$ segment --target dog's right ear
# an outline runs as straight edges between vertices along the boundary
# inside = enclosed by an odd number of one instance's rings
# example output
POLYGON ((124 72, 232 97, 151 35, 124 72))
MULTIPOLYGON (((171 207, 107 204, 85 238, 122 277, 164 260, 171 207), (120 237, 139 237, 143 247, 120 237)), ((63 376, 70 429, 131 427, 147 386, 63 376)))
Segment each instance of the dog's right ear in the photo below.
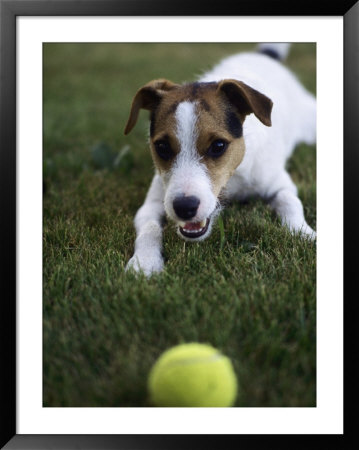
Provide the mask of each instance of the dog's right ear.
POLYGON ((138 90, 133 100, 130 113, 125 129, 124 134, 126 135, 132 130, 135 125, 137 121, 140 109, 145 109, 151 111, 157 106, 166 92, 175 88, 179 86, 178 85, 168 80, 164 79, 158 79, 150 82, 138 90))
POLYGON ((237 109, 240 114, 244 117, 249 114, 254 113, 257 118, 266 126, 271 126, 271 113, 273 105, 273 101, 263 94, 247 85, 244 82, 232 79, 223 79, 218 86, 218 90, 224 92, 228 99, 237 109))

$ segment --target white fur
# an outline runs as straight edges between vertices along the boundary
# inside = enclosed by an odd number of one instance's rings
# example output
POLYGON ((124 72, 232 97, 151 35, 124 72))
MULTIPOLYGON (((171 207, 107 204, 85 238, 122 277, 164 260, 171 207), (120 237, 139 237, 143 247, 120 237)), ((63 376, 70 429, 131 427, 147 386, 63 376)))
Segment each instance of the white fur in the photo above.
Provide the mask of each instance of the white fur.
MULTIPOLYGON (((252 114, 247 117, 243 125, 243 133, 246 149, 244 158, 227 184, 226 193, 228 198, 245 199, 252 196, 259 196, 266 200, 281 218, 282 223, 291 230, 313 239, 316 234, 305 221, 302 204, 297 195, 296 187, 285 169, 286 162, 297 144, 303 142, 314 145, 316 137, 316 102, 314 96, 305 89, 291 72, 280 63, 260 53, 243 53, 224 59, 213 70, 203 75, 200 81, 218 81, 228 78, 240 80, 270 98, 274 104, 272 112, 272 127, 266 127, 252 114)), ((128 265, 137 271, 142 270, 148 276, 163 269, 161 250, 162 231, 160 223, 164 213, 177 222, 172 204, 175 197, 182 194, 199 196, 201 202, 194 221, 199 221, 211 215, 215 216, 217 200, 210 189, 211 183, 205 167, 198 159, 195 152, 196 134, 196 122, 195 103, 184 102, 178 106, 176 114, 178 138, 181 145, 181 152, 171 171, 161 179, 157 174, 154 179, 144 204, 136 214, 135 223, 137 234, 135 252, 128 265)), ((282 44, 270 44, 282 57, 288 49, 282 44)), ((210 228, 205 236, 197 240, 202 240, 210 234, 210 228)))
POLYGON ((197 115, 195 110, 196 104, 193 102, 186 101, 180 103, 177 107, 175 115, 176 120, 177 124, 176 136, 180 144, 181 151, 178 157, 185 160, 188 159, 196 159, 196 143, 198 135, 196 126, 197 122, 197 115))
POLYGON ((173 202, 176 197, 185 196, 197 196, 200 200, 200 204, 196 216, 190 220, 194 222, 199 222, 208 217, 215 210, 217 202, 216 198, 212 193, 211 181, 205 165, 200 161, 196 148, 198 134, 196 126, 197 121, 196 104, 187 101, 179 104, 176 110, 175 116, 177 124, 177 138, 180 144, 180 151, 169 173, 164 177, 164 181, 166 189, 164 200, 164 205, 166 213, 174 222, 180 222, 173 208, 173 202))

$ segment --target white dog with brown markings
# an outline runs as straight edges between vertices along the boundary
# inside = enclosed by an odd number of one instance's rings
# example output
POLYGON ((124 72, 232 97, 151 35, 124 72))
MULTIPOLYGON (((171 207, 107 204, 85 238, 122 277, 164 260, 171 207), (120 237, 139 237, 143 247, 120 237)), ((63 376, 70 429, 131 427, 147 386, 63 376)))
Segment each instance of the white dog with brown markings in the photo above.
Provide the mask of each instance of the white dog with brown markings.
POLYGON ((176 224, 178 235, 188 242, 202 241, 209 236, 215 219, 221 208, 221 199, 237 199, 242 201, 254 196, 262 197, 278 214, 283 224, 295 233, 300 233, 305 238, 315 239, 315 233, 305 221, 302 204, 297 194, 297 190, 285 167, 286 162, 298 143, 314 144, 316 139, 316 100, 281 62, 288 52, 289 44, 267 44, 259 44, 256 52, 238 54, 227 58, 196 82, 182 85, 176 84, 164 79, 153 80, 141 88, 135 95, 124 134, 129 133, 135 125, 141 108, 150 111, 150 146, 156 172, 144 203, 135 216, 136 240, 134 254, 127 266, 148 276, 162 270, 164 265, 162 253, 162 225, 165 215, 176 224))

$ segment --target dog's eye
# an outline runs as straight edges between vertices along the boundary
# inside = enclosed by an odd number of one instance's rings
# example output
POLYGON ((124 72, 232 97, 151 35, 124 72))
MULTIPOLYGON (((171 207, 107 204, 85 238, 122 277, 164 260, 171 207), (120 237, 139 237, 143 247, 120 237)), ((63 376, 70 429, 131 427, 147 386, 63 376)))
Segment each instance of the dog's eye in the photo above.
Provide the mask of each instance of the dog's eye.
POLYGON ((154 143, 155 149, 160 158, 164 160, 170 160, 173 156, 173 150, 172 150, 170 145, 167 141, 163 140, 161 140, 154 143))
POLYGON ((212 143, 207 152, 207 155, 213 158, 217 158, 223 155, 226 150, 228 146, 228 143, 223 140, 219 139, 212 142, 212 143))

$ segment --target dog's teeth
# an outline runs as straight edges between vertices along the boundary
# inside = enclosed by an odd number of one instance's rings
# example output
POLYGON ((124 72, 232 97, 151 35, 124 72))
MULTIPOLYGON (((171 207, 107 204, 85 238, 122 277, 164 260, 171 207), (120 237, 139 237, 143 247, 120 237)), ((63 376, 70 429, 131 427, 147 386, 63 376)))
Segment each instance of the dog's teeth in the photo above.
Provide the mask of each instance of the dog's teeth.
POLYGON ((184 228, 186 224, 186 222, 181 221, 179 222, 178 223, 181 228, 184 228))
POLYGON ((201 221, 200 226, 202 228, 204 228, 206 224, 207 220, 205 219, 201 221))

